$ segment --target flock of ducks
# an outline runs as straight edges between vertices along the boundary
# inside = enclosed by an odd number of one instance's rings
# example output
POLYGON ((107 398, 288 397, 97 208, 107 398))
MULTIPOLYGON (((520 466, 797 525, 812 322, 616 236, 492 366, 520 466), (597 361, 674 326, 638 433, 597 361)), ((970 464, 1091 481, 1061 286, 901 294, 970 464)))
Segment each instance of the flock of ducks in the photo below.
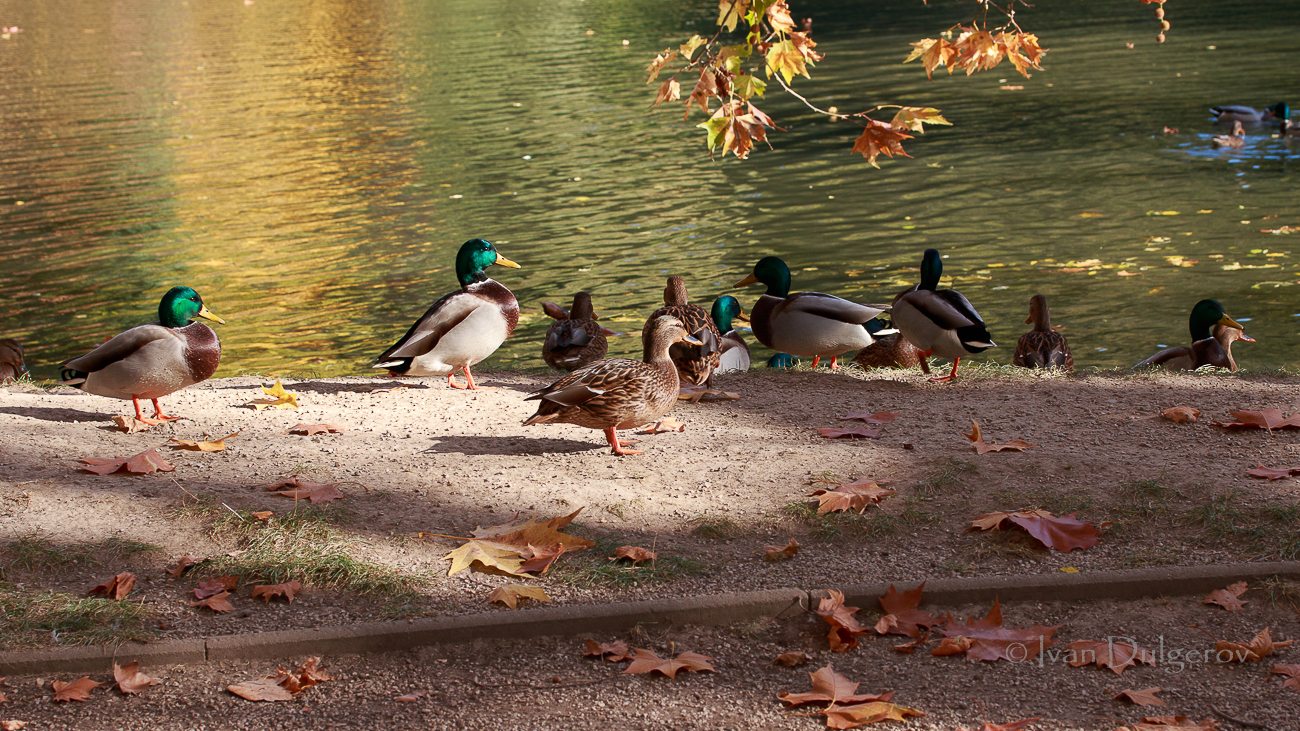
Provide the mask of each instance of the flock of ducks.
MULTIPOLYGON (((928 359, 935 356, 952 359, 952 371, 931 381, 953 381, 962 359, 996 346, 980 315, 957 290, 938 288, 943 268, 939 251, 927 248, 922 258, 920 282, 895 296, 891 304, 861 304, 819 292, 790 292, 791 269, 777 256, 763 257, 735 287, 762 284, 767 287, 746 316, 736 297, 721 295, 708 312, 690 303, 684 279, 669 276, 663 306, 649 316, 642 331, 643 359, 606 358, 608 336, 618 334, 599 325, 589 294, 577 293, 570 309, 544 302, 544 312, 554 319, 543 342, 543 357, 549 365, 571 373, 524 398, 540 402, 525 424, 564 423, 602 430, 614 454, 636 454, 615 433, 661 420, 676 401, 683 383, 711 389, 715 373, 749 370, 751 353, 732 323, 748 321, 758 342, 779 352, 768 365, 787 366, 793 356, 812 357, 814 369, 823 358, 835 370, 839 356, 857 349, 856 363, 871 367, 920 368, 929 375, 928 359), (893 323, 880 319, 888 311, 893 323)), ((152 424, 178 417, 164 415, 157 399, 213 376, 222 354, 216 333, 199 319, 223 323, 190 287, 175 287, 162 296, 158 321, 126 330, 88 353, 62 364, 62 383, 98 395, 133 401, 137 419, 152 424), (146 419, 139 400, 152 400, 155 414, 146 419)), ((519 304, 510 290, 484 273, 492 265, 520 268, 484 239, 473 239, 459 247, 455 270, 461 287, 438 300, 373 364, 395 376, 445 376, 452 388, 478 389, 470 369, 496 351, 519 323, 519 304), (456 370, 464 373, 464 387, 454 381, 456 370)), ((1189 370, 1208 365, 1235 370, 1230 347, 1236 338, 1253 342, 1214 300, 1202 300, 1190 312, 1191 347, 1165 349, 1137 365, 1189 370)), ((1052 328, 1046 297, 1033 295, 1027 322, 1034 325, 1017 343, 1012 363, 1025 368, 1074 368, 1066 337, 1052 328)), ((21 345, 0 339, 0 375, 18 376, 23 370, 21 345)))
POLYGON ((1211 147, 1234 149, 1243 147, 1245 143, 1245 124, 1271 123, 1275 121, 1279 122, 1279 137, 1285 141, 1300 140, 1300 127, 1293 124, 1290 119, 1290 111, 1287 103, 1281 102, 1259 110, 1246 106, 1222 106, 1210 108, 1216 123, 1232 123, 1230 135, 1214 135, 1211 140, 1211 147))

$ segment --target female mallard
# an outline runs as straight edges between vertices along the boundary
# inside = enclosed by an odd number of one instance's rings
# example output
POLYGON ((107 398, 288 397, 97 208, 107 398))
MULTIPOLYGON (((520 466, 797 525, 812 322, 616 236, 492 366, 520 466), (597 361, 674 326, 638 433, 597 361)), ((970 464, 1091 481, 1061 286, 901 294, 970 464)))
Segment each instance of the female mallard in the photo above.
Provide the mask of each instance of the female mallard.
POLYGON ((570 311, 550 302, 542 302, 544 312, 556 321, 549 326, 545 338, 542 351, 545 362, 552 367, 561 370, 571 371, 603 358, 607 351, 606 329, 595 323, 597 319, 589 293, 580 292, 575 294, 570 311))
POLYGON ((1189 320, 1192 343, 1190 347, 1167 348, 1134 366, 1133 368, 1160 367, 1172 370, 1194 370, 1207 365, 1236 371, 1237 367, 1231 353, 1231 344, 1236 338, 1254 343, 1254 339, 1244 334, 1242 326, 1227 316, 1221 304, 1214 300, 1206 299, 1197 303, 1191 313, 1189 320))
POLYGON ((860 350, 853 358, 853 362, 865 368, 908 368, 920 364, 925 374, 931 373, 919 349, 899 333, 877 336, 873 344, 860 350))
POLYGON ((1243 124, 1239 121, 1234 121, 1230 135, 1217 135, 1212 137, 1211 142, 1211 146, 1216 149, 1225 148, 1235 149, 1243 147, 1245 143, 1245 138, 1243 124))
POLYGON ((1065 370, 1074 370, 1074 362, 1065 336, 1052 329, 1049 309, 1045 296, 1037 294, 1030 298, 1030 307, 1029 316, 1025 322, 1034 324, 1034 329, 1020 337, 1013 356, 1013 365, 1030 368, 1059 368, 1065 370))
POLYGON ((793 355, 814 357, 812 368, 816 367, 822 357, 830 357, 832 371, 837 367, 837 356, 848 351, 867 347, 873 343, 872 333, 884 330, 884 324, 874 319, 886 309, 859 304, 834 296, 816 292, 789 293, 790 273, 788 266, 774 255, 758 260, 751 274, 733 286, 738 287, 760 282, 767 286, 767 290, 752 307, 750 315, 752 329, 757 339, 768 348, 793 355))
POLYGON ((211 377, 218 367, 221 352, 218 336, 209 326, 192 319, 201 318, 223 324, 224 320, 208 311, 198 293, 189 287, 177 286, 168 291, 160 301, 158 322, 138 326, 115 336, 89 353, 61 364, 63 383, 97 395, 133 401, 137 420, 152 424, 179 418, 162 414, 158 399, 211 377), (152 418, 144 418, 140 405, 141 398, 152 400, 155 412, 152 418))
POLYGON ((651 323, 666 314, 679 320, 693 338, 699 342, 695 345, 674 344, 670 351, 671 358, 676 365, 681 382, 692 385, 705 385, 711 388, 711 376, 719 361, 719 333, 708 313, 702 308, 690 304, 686 287, 682 276, 669 276, 664 293, 665 306, 654 311, 647 320, 642 332, 643 348, 649 346, 651 323))
POLYGON ((670 347, 680 341, 700 346, 677 318, 662 315, 650 322, 642 361, 617 358, 604 359, 580 369, 540 390, 529 395, 525 400, 540 400, 537 411, 522 424, 526 426, 544 422, 573 424, 603 431, 615 455, 641 454, 639 450, 624 449, 626 444, 619 441, 615 430, 634 428, 661 419, 677 401, 679 389, 678 369, 668 354, 670 347))
POLYGON ((1210 112, 1215 116, 1215 122, 1219 123, 1240 122, 1244 123, 1263 122, 1270 122, 1277 118, 1284 118, 1289 116, 1289 108, 1285 102, 1280 102, 1275 105, 1258 110, 1251 107, 1235 105, 1218 106, 1210 108, 1210 112))
POLYGON ((749 370, 751 363, 750 352, 746 342, 732 326, 732 321, 750 322, 736 298, 730 295, 724 295, 717 298, 711 307, 711 316, 719 332, 723 333, 720 342, 720 362, 715 372, 724 373, 749 370))
POLYGON ((954 289, 936 290, 942 274, 942 261, 936 249, 926 249, 921 268, 921 282, 916 288, 906 291, 895 298, 892 315, 894 324, 902 335, 919 349, 924 359, 934 355, 954 360, 949 376, 929 379, 939 383, 954 380, 961 358, 996 347, 982 319, 965 297, 954 289))
POLYGON ((17 340, 7 338, 0 340, 0 383, 20 378, 27 371, 24 361, 24 350, 17 340))
POLYGON ((472 239, 461 246, 456 257, 456 271, 461 290, 447 294, 430 307, 399 340, 379 357, 373 367, 389 369, 391 375, 425 376, 430 375, 446 376, 450 387, 478 389, 468 368, 493 354, 517 325, 519 313, 517 300, 508 288, 485 276, 486 267, 497 264, 512 268, 521 268, 518 264, 501 256, 490 242, 482 239, 472 239), (456 370, 464 371, 467 386, 458 386, 452 378, 456 370))

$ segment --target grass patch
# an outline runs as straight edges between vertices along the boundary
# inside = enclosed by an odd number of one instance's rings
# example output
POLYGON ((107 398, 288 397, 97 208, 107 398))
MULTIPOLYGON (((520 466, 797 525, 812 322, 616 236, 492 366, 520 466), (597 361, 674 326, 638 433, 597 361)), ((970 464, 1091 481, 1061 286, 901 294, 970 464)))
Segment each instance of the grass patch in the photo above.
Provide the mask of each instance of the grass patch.
POLYGON ((670 581, 681 576, 698 576, 711 574, 714 569, 703 563, 692 559, 677 557, 662 557, 635 565, 625 560, 613 561, 608 560, 619 546, 627 544, 620 536, 587 536, 597 543, 590 548, 556 563, 548 574, 555 581, 573 586, 587 588, 596 587, 633 588, 645 585, 670 581))
POLYGON ((725 516, 703 515, 691 519, 692 528, 691 533, 698 537, 711 540, 728 540, 739 536, 742 532, 741 526, 725 516))
POLYGON ((1095 507, 1091 491, 1080 487, 1072 488, 1064 493, 1041 487, 1027 489, 1005 488, 995 492, 994 497, 1009 510, 1015 510, 1035 508, 1046 510, 1058 516, 1083 512, 1095 507))
POLYGON ((246 582, 276 584, 294 580, 320 588, 333 588, 360 594, 404 595, 412 593, 428 579, 422 575, 413 575, 355 556, 361 542, 343 534, 331 524, 343 516, 313 508, 301 508, 290 513, 260 521, 245 513, 220 520, 212 528, 213 537, 235 541, 237 550, 204 563, 199 570, 208 575, 238 575, 246 582))
POLYGON ((876 537, 890 536, 897 532, 900 518, 878 511, 871 511, 869 516, 852 511, 844 511, 819 513, 817 501, 787 503, 781 510, 782 515, 796 520, 807 526, 812 536, 821 541, 828 542, 844 538, 850 533, 876 537))
POLYGON ((1120 556, 1121 567, 1126 568, 1141 568, 1158 566, 1179 565, 1183 563, 1183 557, 1181 552, 1173 548, 1162 546, 1149 546, 1126 551, 1120 556))
POLYGON ((51 642, 63 645, 112 644, 132 640, 150 640, 154 635, 144 626, 151 613, 135 602, 74 596, 69 594, 16 589, 12 584, 0 583, 0 636, 4 636, 6 647, 45 645, 51 642))
POLYGON ((951 457, 942 459, 939 473, 930 477, 918 481, 915 487, 916 494, 925 497, 930 497, 950 493, 951 489, 961 485, 965 476, 978 474, 978 467, 972 462, 951 457))
POLYGON ((119 537, 111 537, 100 541, 59 544, 46 536, 35 534, 18 538, 4 547, 4 553, 9 556, 8 568, 21 569, 28 572, 62 568, 73 565, 100 565, 108 561, 115 561, 142 554, 161 553, 164 549, 153 544, 119 537))
POLYGON ((975 557, 980 560, 991 558, 1024 559, 1040 560, 1046 552, 1037 541, 1025 532, 1009 530, 994 530, 986 533, 983 538, 972 549, 975 557))
POLYGON ((1284 606, 1300 613, 1300 582, 1286 579, 1278 576, 1266 578, 1261 585, 1252 589, 1263 592, 1268 602, 1273 606, 1284 606))
POLYGON ((1198 542, 1204 544, 1226 544, 1239 547, 1250 557, 1290 560, 1300 559, 1300 504, 1268 503, 1261 505, 1244 505, 1240 491, 1230 490, 1214 494, 1208 502, 1194 507, 1179 516, 1179 522, 1199 529, 1198 542))

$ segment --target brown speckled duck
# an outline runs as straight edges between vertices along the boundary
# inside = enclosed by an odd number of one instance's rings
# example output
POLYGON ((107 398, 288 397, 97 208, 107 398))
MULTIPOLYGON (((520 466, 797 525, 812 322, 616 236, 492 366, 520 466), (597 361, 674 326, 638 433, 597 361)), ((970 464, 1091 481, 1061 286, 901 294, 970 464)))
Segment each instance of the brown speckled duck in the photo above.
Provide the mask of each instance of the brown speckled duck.
POLYGON ((522 423, 526 426, 541 423, 567 423, 603 431, 615 455, 641 454, 639 450, 624 449, 627 445, 619 441, 615 430, 629 429, 660 420, 677 401, 679 386, 678 371, 669 354, 670 347, 679 342, 697 345, 701 344, 689 335, 680 321, 672 316, 660 316, 649 323, 642 361, 618 358, 605 359, 582 368, 528 396, 525 400, 540 400, 537 411, 522 423))
POLYGON ((0 383, 17 379, 27 372, 24 361, 24 349, 18 341, 10 338, 0 339, 0 383))
POLYGON ((1189 322, 1193 342, 1190 347, 1167 348, 1137 364, 1133 368, 1158 367, 1173 370, 1195 370, 1206 365, 1236 371, 1237 366, 1231 354, 1231 343, 1237 339, 1254 342, 1253 338, 1245 335, 1240 324, 1228 317, 1219 302, 1207 299, 1201 301, 1193 308, 1189 322))
POLYGON ((201 318, 224 324, 225 321, 208 311, 198 293, 190 287, 179 286, 167 291, 159 305, 159 321, 130 329, 105 342, 87 354, 62 364, 62 383, 96 395, 133 401, 137 420, 153 424, 179 418, 162 414, 158 399, 211 377, 219 365, 221 352, 220 343, 216 333, 204 323, 190 321, 201 318), (146 419, 141 410, 140 399, 151 399, 155 410, 153 417, 146 419))
POLYGON ((1013 356, 1013 365, 1030 368, 1059 368, 1065 370, 1074 370, 1074 362, 1065 336, 1051 328, 1050 313, 1045 296, 1037 294, 1030 298, 1030 313, 1025 322, 1034 324, 1034 329, 1020 337, 1013 356))
POLYGON ((1212 147, 1218 149, 1226 148, 1231 149, 1235 149, 1243 147, 1245 143, 1245 137, 1243 125, 1240 121, 1234 121, 1230 135, 1217 135, 1212 137, 1211 142, 1212 147))
POLYGON ((555 320, 547 330, 542 351, 545 362, 552 367, 561 370, 572 371, 603 358, 607 351, 606 330, 596 323, 597 318, 588 292, 580 292, 574 295, 572 306, 569 310, 550 302, 542 302, 544 312, 555 320))
POLYGON ((674 274, 668 278, 664 294, 665 306, 654 311, 647 320, 642 333, 643 347, 648 347, 651 323, 665 315, 676 318, 698 343, 694 345, 675 343, 670 350, 671 359, 676 365, 681 382, 686 384, 711 386, 711 377, 720 360, 720 334, 709 313, 699 306, 689 304, 689 298, 683 278, 674 274))
POLYGON ((919 349, 899 333, 888 335, 876 335, 874 343, 860 350, 853 358, 853 362, 865 368, 909 368, 919 364, 927 375, 931 372, 919 349))

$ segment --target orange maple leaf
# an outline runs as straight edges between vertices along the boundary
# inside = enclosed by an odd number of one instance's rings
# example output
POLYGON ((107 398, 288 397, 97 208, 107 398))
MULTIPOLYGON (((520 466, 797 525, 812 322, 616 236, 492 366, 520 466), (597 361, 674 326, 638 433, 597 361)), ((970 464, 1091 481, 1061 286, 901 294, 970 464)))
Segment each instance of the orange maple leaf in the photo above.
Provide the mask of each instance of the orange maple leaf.
POLYGON ((1091 664, 1110 669, 1117 674, 1122 674, 1124 670, 1139 663, 1155 666, 1155 656, 1149 651, 1129 643, 1109 641, 1105 642, 1084 640, 1070 643, 1066 646, 1067 656, 1072 658, 1069 663, 1071 667, 1079 667, 1091 664))
POLYGON ((1235 422, 1212 422, 1212 425, 1227 429, 1249 429, 1260 428, 1269 430, 1280 429, 1300 429, 1300 412, 1294 413, 1289 417, 1285 417, 1280 409, 1268 409, 1260 411, 1250 411, 1244 410, 1232 411, 1231 415, 1239 421, 1235 422))
POLYGON ((1008 442, 999 444, 989 444, 984 442, 979 423, 972 419, 972 432, 964 435, 971 441, 978 454, 982 455, 989 452, 1008 451, 1022 451, 1036 446, 1019 439, 1012 440, 1008 442))
POLYGON ((175 470, 175 466, 165 460, 157 453, 155 447, 130 457, 116 458, 84 458, 80 460, 84 465, 81 470, 100 475, 106 475, 111 473, 134 474, 150 474, 157 471, 168 472, 175 470))
POLYGON ((995 598, 995 603, 985 617, 977 620, 969 619, 963 624, 957 623, 955 619, 949 618, 940 630, 947 638, 960 637, 969 639, 972 643, 965 654, 968 660, 994 661, 1004 659, 1019 662, 1033 658, 1043 649, 1053 644, 1052 635, 1060 626, 1034 626, 1026 628, 1003 628, 999 602, 995 598))
POLYGON ((256 598, 260 597, 264 599, 264 603, 268 603, 272 598, 279 597, 283 597, 287 602, 292 603, 294 598, 301 590, 301 585, 299 581, 295 580, 275 585, 262 585, 254 586, 252 590, 252 596, 256 598))
POLYGON ((858 645, 857 637, 865 634, 869 631, 862 627, 853 615, 860 611, 859 607, 844 606, 845 597, 843 593, 833 589, 827 591, 827 596, 821 599, 816 613, 829 625, 828 640, 832 651, 843 653, 858 645))
POLYGON ((881 701, 886 703, 894 695, 893 691, 880 694, 855 694, 860 683, 851 681, 834 671, 832 665, 828 665, 809 675, 813 688, 811 692, 799 693, 780 692, 777 697, 789 708, 810 703, 828 703, 834 705, 852 704, 881 701))
POLYGON ((1282 687, 1300 691, 1300 664, 1279 664, 1270 669, 1270 677, 1274 674, 1284 675, 1287 676, 1283 683, 1282 687))
POLYGON ((851 153, 861 153, 873 167, 879 168, 876 158, 882 154, 891 157, 898 155, 910 157, 903 149, 900 143, 905 139, 910 139, 914 137, 891 125, 866 117, 866 123, 862 133, 855 141, 851 153))
POLYGON ((217 613, 233 611, 234 607, 228 600, 230 593, 224 591, 190 603, 190 607, 194 608, 205 607, 217 613))
POLYGON ((1137 705, 1146 706, 1167 706, 1166 702, 1155 695, 1155 694, 1164 690, 1160 687, 1152 687, 1141 690, 1123 690, 1112 696, 1115 700, 1127 700, 1137 705))
POLYGON ((314 504, 345 498, 344 494, 338 491, 334 483, 317 483, 303 479, 301 475, 296 474, 267 486, 267 490, 279 495, 296 499, 305 499, 314 504))
POLYGON ((688 651, 682 653, 675 658, 659 658, 653 651, 634 648, 635 656, 628 668, 624 670, 624 674, 643 674, 657 672, 671 679, 679 672, 684 670, 688 672, 716 672, 711 664, 712 658, 688 651))
POLYGON ((633 565, 643 561, 652 561, 657 559, 657 554, 643 547, 635 547, 627 545, 615 548, 615 556, 608 558, 612 561, 623 559, 629 559, 633 565))
POLYGON ((606 661, 615 662, 630 660, 632 655, 627 645, 622 641, 616 641, 612 643, 600 643, 588 638, 585 642, 586 648, 583 654, 584 657, 605 657, 606 661))
POLYGON ((1037 509, 1011 512, 995 512, 976 516, 966 531, 999 529, 1006 521, 1024 530, 1046 547, 1064 552, 1092 547, 1098 543, 1099 528, 1109 524, 1104 523, 1099 526, 1090 522, 1077 520, 1073 514, 1057 517, 1044 510, 1037 509))
POLYGON ((786 546, 764 546, 765 559, 774 562, 792 558, 799 550, 801 546, 794 538, 791 538, 786 546))
POLYGON ((808 495, 819 499, 818 514, 854 510, 862 514, 872 504, 878 503, 885 497, 896 495, 896 491, 883 488, 875 481, 862 478, 857 481, 845 484, 839 484, 832 490, 819 489, 808 495))
POLYGON ((1228 653, 1229 662, 1256 662, 1271 654, 1277 649, 1290 646, 1294 641, 1275 642, 1271 640, 1270 631, 1267 627, 1247 643, 1236 643, 1225 641, 1216 641, 1215 652, 1216 659, 1222 653, 1228 653))
POLYGON ((88 596, 101 594, 110 599, 121 600, 125 598, 135 586, 137 577, 129 572, 121 572, 110 579, 94 587, 87 592, 88 596))
POLYGON ((1240 601, 1239 597, 1247 591, 1247 582, 1241 581, 1230 585, 1225 589, 1216 589, 1203 599, 1203 604, 1216 604, 1230 611, 1241 610, 1247 602, 1240 601))
POLYGON ((788 652, 781 654, 774 658, 771 664, 776 665, 781 665, 787 667, 796 667, 801 666, 813 660, 811 655, 805 652, 788 652))
POLYGON ((150 686, 160 684, 159 680, 150 677, 139 671, 139 661, 134 661, 123 666, 113 664, 114 679, 121 693, 131 695, 137 694, 150 686))
POLYGON ((1193 423, 1197 421, 1201 413, 1200 411, 1194 408, 1186 406, 1175 406, 1161 411, 1161 417, 1176 423, 1193 423))
POLYGON ((1300 467, 1278 468, 1265 467, 1262 463, 1257 463, 1257 467, 1247 470, 1245 474, 1251 477, 1272 481, 1289 477, 1296 474, 1300 474, 1300 467))
POLYGON ((923 628, 928 629, 945 621, 918 609, 925 583, 923 583, 914 589, 899 593, 891 583, 885 596, 878 599, 885 614, 873 629, 879 634, 898 634, 916 638, 921 636, 923 628))
POLYGON ((53 698, 53 702, 66 702, 73 701, 84 702, 89 700, 91 691, 102 684, 91 680, 86 675, 71 683, 54 680, 51 687, 55 692, 53 698))

